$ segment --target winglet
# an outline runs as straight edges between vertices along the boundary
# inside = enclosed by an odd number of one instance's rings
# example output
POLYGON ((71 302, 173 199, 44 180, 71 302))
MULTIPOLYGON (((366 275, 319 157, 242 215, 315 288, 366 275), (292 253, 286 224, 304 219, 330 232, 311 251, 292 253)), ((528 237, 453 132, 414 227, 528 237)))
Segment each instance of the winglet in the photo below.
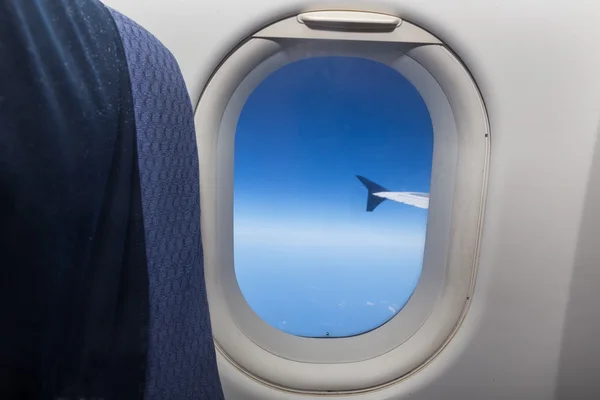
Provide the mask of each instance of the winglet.
POLYGON ((355 175, 364 185, 367 188, 368 192, 366 211, 371 212, 381 203, 386 200, 386 198, 375 196, 374 193, 383 192, 388 192, 388 190, 382 186, 375 183, 360 175, 355 175))

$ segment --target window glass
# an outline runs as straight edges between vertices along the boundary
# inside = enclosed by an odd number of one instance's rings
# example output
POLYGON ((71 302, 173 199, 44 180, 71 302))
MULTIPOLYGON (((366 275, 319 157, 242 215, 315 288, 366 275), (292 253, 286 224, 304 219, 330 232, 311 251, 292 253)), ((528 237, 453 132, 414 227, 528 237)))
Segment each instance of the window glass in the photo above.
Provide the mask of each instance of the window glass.
POLYGON ((413 85, 394 69, 372 60, 350 57, 314 57, 288 64, 267 77, 250 95, 240 115, 235 138, 234 207, 234 251, 235 269, 240 288, 251 308, 270 325, 290 334, 313 337, 342 337, 360 334, 381 326, 402 309, 414 291, 421 272, 426 230, 433 148, 433 130, 426 105, 413 85))

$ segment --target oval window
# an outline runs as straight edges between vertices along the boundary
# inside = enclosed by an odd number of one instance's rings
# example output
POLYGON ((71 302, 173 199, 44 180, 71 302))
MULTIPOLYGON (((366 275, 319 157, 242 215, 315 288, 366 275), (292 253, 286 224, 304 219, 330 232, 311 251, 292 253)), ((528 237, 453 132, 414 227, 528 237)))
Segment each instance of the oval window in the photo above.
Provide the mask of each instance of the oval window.
POLYGON ((235 139, 234 172, 234 250, 235 270, 239 286, 248 304, 267 323, 287 333, 309 337, 347 337, 367 332, 384 324, 403 308, 415 290, 422 268, 428 210, 433 150, 433 129, 428 109, 415 87, 397 71, 377 61, 355 57, 329 56, 308 58, 288 64, 268 76, 249 96, 239 118, 235 139))

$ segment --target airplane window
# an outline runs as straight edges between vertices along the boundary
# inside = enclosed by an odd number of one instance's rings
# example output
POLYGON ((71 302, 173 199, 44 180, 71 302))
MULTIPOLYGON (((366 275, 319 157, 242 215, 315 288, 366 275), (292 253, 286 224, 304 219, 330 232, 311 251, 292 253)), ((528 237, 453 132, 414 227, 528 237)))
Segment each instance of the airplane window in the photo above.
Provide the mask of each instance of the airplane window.
POLYGON ((310 337, 344 337, 365 333, 387 322, 403 308, 415 289, 421 272, 427 222, 433 149, 433 128, 427 107, 414 86, 396 70, 370 59, 331 56, 309 58, 289 64, 271 74, 250 95, 239 118, 235 139, 234 180, 234 247, 235 269, 240 288, 249 305, 267 323, 289 334, 310 337))

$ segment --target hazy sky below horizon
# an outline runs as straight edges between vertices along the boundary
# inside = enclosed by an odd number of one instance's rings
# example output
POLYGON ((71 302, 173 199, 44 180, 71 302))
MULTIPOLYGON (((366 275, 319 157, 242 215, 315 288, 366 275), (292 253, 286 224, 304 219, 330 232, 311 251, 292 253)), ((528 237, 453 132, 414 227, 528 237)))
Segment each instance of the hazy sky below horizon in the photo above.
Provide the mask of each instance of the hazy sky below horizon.
POLYGON ((235 146, 234 215, 235 266, 241 290, 252 308, 268 323, 289 333, 306 336, 349 336, 370 330, 384 323, 399 311, 410 297, 420 275, 426 227, 427 210, 385 200, 374 212, 365 212, 367 191, 355 175, 362 175, 392 191, 429 192, 433 146, 433 132, 428 111, 416 89, 396 71, 372 60, 344 57, 321 57, 302 60, 288 65, 275 72, 262 82, 249 97, 239 118, 235 146))

